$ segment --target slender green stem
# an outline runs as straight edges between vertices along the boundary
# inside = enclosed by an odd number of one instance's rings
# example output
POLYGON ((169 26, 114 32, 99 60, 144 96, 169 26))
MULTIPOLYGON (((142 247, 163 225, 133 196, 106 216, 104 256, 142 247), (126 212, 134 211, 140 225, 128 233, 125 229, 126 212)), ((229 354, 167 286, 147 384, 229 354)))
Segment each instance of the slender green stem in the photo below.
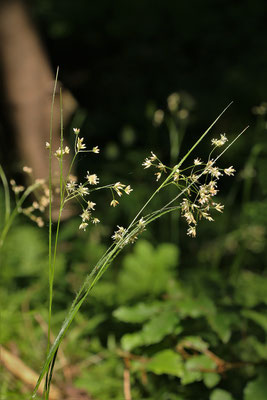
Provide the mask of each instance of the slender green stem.
POLYGON ((4 189, 5 201, 5 223, 7 223, 7 221, 10 215, 10 196, 8 183, 6 177, 6 176, 3 169, 1 165, 0 166, 0 175, 3 185, 4 189))
POLYGON ((52 154, 53 124, 54 107, 58 78, 59 68, 57 68, 54 87, 53 91, 51 108, 50 129, 50 133, 49 138, 50 142, 49 153, 49 236, 49 249, 48 260, 49 266, 48 264, 49 272, 49 309, 48 322, 47 355, 50 349, 51 329, 51 318, 52 306, 53 286, 53 282, 52 277, 53 279, 52 266, 52 154))
MULTIPOLYGON (((135 237, 140 231, 139 223, 137 222, 138 218, 146 207, 154 197, 165 185, 169 183, 177 168, 179 168, 193 150, 205 136, 226 110, 232 103, 230 103, 216 119, 195 144, 186 154, 177 166, 173 168, 172 172, 152 195, 133 220, 127 229, 125 234, 117 244, 113 243, 101 258, 90 273, 86 277, 84 282, 76 296, 68 312, 60 330, 48 354, 33 393, 33 397, 35 397, 39 386, 45 374, 47 374, 48 384, 50 383, 52 375, 53 363, 54 365, 57 350, 72 321, 91 290, 123 248, 128 243, 130 239, 135 237)), ((181 207, 178 205, 170 207, 170 204, 182 195, 189 187, 185 187, 174 199, 159 210, 149 214, 143 218, 145 226, 159 218, 165 214, 176 210, 181 207)), ((213 161, 215 162, 234 142, 247 128, 237 136, 237 138, 213 161)), ((189 186, 193 185, 193 181, 189 186)))

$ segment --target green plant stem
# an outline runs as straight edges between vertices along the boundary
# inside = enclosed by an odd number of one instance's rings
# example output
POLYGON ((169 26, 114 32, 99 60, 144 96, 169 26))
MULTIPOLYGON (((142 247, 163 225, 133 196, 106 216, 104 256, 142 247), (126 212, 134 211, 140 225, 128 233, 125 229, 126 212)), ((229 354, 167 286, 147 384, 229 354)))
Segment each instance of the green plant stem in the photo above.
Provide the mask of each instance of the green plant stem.
MULTIPOLYGON (((88 274, 84 282, 76 296, 70 308, 59 332, 52 346, 51 347, 44 364, 32 396, 34 399, 41 381, 46 373, 49 374, 50 363, 54 360, 54 356, 60 344, 68 329, 76 314, 85 300, 89 293, 113 261, 122 250, 128 239, 136 234, 139 228, 135 227, 128 235, 115 245, 113 244, 104 255, 103 255, 90 274, 88 274)), ((150 214, 146 223, 146 225, 159 218, 164 214, 176 210, 177 206, 160 212, 150 214)), ((49 377, 47 379, 49 382, 49 377)))
MULTIPOLYGON (((170 181, 176 170, 176 169, 180 167, 194 149, 206 135, 222 115, 232 103, 230 103, 216 119, 186 154, 177 166, 173 168, 172 172, 151 196, 135 217, 128 227, 124 236, 118 243, 112 244, 92 270, 90 274, 87 275, 84 282, 76 296, 69 310, 58 334, 49 352, 45 361, 33 393, 33 399, 35 396, 39 386, 45 374, 47 374, 47 381, 50 382, 51 378, 52 369, 50 369, 51 372, 49 376, 49 372, 50 364, 55 362, 55 355, 59 346, 71 323, 82 304, 91 290, 126 244, 128 243, 130 238, 135 236, 139 232, 140 228, 136 222, 138 218, 157 193, 170 181)), ((159 218, 163 215, 176 210, 180 207, 178 206, 170 207, 170 204, 183 194, 183 192, 188 189, 185 188, 170 202, 161 209, 148 215, 144 219, 146 225, 159 218)), ((214 162, 222 155, 247 128, 237 136, 237 137, 217 158, 214 162)), ((193 184, 192 182, 189 186, 193 184)))
POLYGON ((10 196, 8 183, 6 177, 6 176, 3 169, 1 165, 0 166, 0 175, 3 185, 4 189, 5 201, 5 222, 6 224, 10 215, 10 196))
POLYGON ((47 346, 47 355, 50 349, 51 331, 51 318, 52 308, 53 286, 53 282, 54 276, 52 262, 52 149, 53 127, 53 118, 55 98, 58 79, 59 68, 57 68, 54 87, 53 91, 51 107, 50 130, 49 138, 50 142, 49 153, 49 232, 48 236, 49 236, 48 242, 49 248, 48 258, 49 280, 49 308, 48 323, 47 346))

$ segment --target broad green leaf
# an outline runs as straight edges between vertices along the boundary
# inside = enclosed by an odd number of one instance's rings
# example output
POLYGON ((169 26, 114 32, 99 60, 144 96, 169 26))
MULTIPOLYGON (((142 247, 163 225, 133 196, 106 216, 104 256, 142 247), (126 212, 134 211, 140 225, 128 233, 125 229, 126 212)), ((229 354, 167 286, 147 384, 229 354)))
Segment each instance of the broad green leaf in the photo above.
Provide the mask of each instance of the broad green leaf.
POLYGON ((266 400, 267 394, 267 369, 266 369, 261 372, 261 373, 258 377, 258 378, 248 383, 244 391, 244 400, 266 400))
POLYGON ((122 348, 126 351, 130 351, 135 348, 140 346, 144 345, 143 333, 144 332, 140 331, 139 332, 127 334, 124 335, 121 340, 122 348))
POLYGON ((197 318, 204 315, 211 315, 216 313, 216 309, 213 302, 206 296, 199 296, 196 298, 192 297, 189 295, 185 295, 185 296, 178 300, 177 302, 177 306, 180 314, 183 318, 188 316, 193 318, 197 318))
POLYGON ((217 388, 213 390, 210 396, 210 400, 234 400, 232 396, 229 392, 222 389, 217 388))
POLYGON ((253 307, 261 303, 267 304, 267 295, 266 297, 267 289, 267 276, 254 273, 250 271, 243 271, 240 275, 237 282, 235 286, 236 301, 244 307, 253 307))
POLYGON ((208 347, 208 343, 205 342, 201 337, 197 336, 186 336, 188 337, 184 337, 180 344, 186 347, 191 348, 195 350, 202 351, 206 350, 208 347))
POLYGON ((242 313, 244 316, 252 320, 259 325, 267 332, 267 315, 253 310, 243 310, 242 313))
POLYGON ((171 244, 162 244, 155 249, 151 244, 143 240, 137 241, 137 243, 132 254, 127 255, 124 259, 123 268, 119 276, 118 284, 123 290, 117 292, 117 297, 120 302, 124 302, 131 299, 146 296, 154 296, 167 291, 169 282, 173 279, 174 273, 174 269, 177 265, 178 259, 178 250, 176 246, 171 244))
POLYGON ((2 251, 0 262, 2 264, 1 275, 3 274, 3 280, 7 279, 8 280, 17 277, 35 276, 47 268, 47 246, 46 239, 42 231, 38 228, 33 226, 26 225, 24 226, 19 226, 10 231, 2 251))
POLYGON ((189 370, 197 370, 208 369, 212 369, 216 368, 216 364, 212 359, 205 355, 196 355, 198 356, 193 356, 186 360, 185 365, 186 369, 189 370))
POLYGON ((183 361, 181 355, 177 353, 172 350, 168 349, 157 353, 146 365, 146 369, 158 375, 165 374, 173 375, 181 378, 184 374, 184 370, 183 361))
POLYGON ((184 373, 182 377, 181 376, 181 381, 182 385, 183 385, 192 384, 190 383, 201 381, 202 379, 203 374, 201 372, 197 371, 192 371, 185 369, 184 368, 184 373))
POLYGON ((233 313, 218 312, 216 315, 212 315, 208 316, 208 321, 213 330, 215 331, 223 342, 223 343, 227 343, 229 340, 231 336, 231 326, 232 324, 237 322, 238 321, 238 317, 233 313))
POLYGON ((125 350, 129 351, 139 346, 145 345, 149 345, 154 344, 159 342, 166 336, 172 333, 176 333, 177 335, 177 330, 176 330, 179 318, 176 312, 169 311, 156 316, 155 316, 149 321, 144 325, 142 330, 138 332, 130 334, 127 334, 122 337, 122 346, 125 350))
POLYGON ((196 355, 198 356, 193 356, 186 360, 185 365, 185 373, 183 378, 182 379, 182 384, 188 384, 193 382, 202 380, 204 375, 202 371, 200 370, 205 369, 212 369, 216 366, 214 362, 209 358, 205 355, 196 355))
POLYGON ((169 334, 174 333, 175 328, 179 321, 179 318, 177 313, 170 311, 161 314, 152 318, 149 322, 144 325, 143 330, 144 340, 147 345, 160 342, 165 336, 169 334))
POLYGON ((203 380, 206 386, 206 387, 211 388, 217 385, 221 378, 219 374, 215 373, 204 373, 203 376, 203 380))
POLYGON ((151 303, 139 303, 134 306, 130 307, 123 306, 114 311, 113 314, 116 318, 124 322, 135 323, 140 323, 145 321, 149 319, 155 314, 159 311, 161 305, 163 304, 160 302, 155 302, 151 303))

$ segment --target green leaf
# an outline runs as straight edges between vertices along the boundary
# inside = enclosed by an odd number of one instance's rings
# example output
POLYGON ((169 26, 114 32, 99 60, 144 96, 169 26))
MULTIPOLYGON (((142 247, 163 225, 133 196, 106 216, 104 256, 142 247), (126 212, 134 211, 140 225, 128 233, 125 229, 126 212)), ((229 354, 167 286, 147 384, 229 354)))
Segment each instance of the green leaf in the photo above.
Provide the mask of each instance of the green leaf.
POLYGON ((168 349, 157 353, 146 365, 146 369, 158 375, 165 374, 173 375, 181 378, 184 374, 184 369, 182 357, 177 353, 172 350, 168 349))
POLYGON ((163 303, 159 302, 154 302, 149 304, 145 303, 139 303, 132 307, 129 307, 123 306, 114 311, 113 314, 116 318, 124 322, 135 323, 140 323, 145 321, 151 318, 154 314, 158 312, 163 303))
POLYGON ((244 400, 266 400, 267 392, 267 378, 266 380, 267 374, 267 369, 266 369, 261 372, 261 373, 256 380, 249 382, 246 387, 244 391, 244 400))
POLYGON ((178 343, 182 345, 185 347, 192 348, 192 349, 200 351, 200 352, 205 350, 209 347, 207 342, 204 341, 201 337, 197 336, 186 336, 188 337, 184 337, 183 340, 178 343))
POLYGON ((205 355, 196 355, 198 356, 193 356, 188 359, 185 363, 185 373, 183 378, 182 379, 182 384, 188 384, 193 382, 202 380, 204 376, 203 372, 200 370, 205 369, 211 369, 215 368, 216 364, 209 358, 205 355))
POLYGON ((139 331, 139 332, 127 334, 123 335, 121 342, 122 348, 126 351, 130 351, 135 348, 143 345, 144 343, 143 335, 142 331, 139 331))
POLYGON ((216 388, 218 389, 213 390, 210 396, 210 400, 234 400, 232 396, 229 392, 222 389, 216 388))
POLYGON ((139 346, 145 345, 149 345, 157 343, 161 341, 167 335, 175 332, 177 335, 176 327, 179 321, 179 318, 176 312, 170 311, 155 316, 149 321, 144 325, 142 330, 138 332, 130 334, 127 334, 122 337, 122 345, 123 349, 129 351, 139 346))
POLYGON ((203 380, 206 387, 211 388, 217 385, 221 378, 219 374, 215 373, 204 373, 203 376, 203 380))
POLYGON ((261 303, 267 304, 267 295, 266 297, 267 289, 267 276, 257 274, 250 271, 242 271, 235 287, 236 291, 236 301, 244 307, 253 307, 261 303))
POLYGON ((178 313, 171 311, 160 314, 152 318, 149 322, 144 325, 143 330, 144 339, 146 345, 160 342, 166 335, 173 333, 174 330, 179 321, 178 313))
POLYGON ((182 385, 186 385, 197 381, 201 381, 202 379, 202 373, 198 371, 192 371, 185 369, 184 372, 183 376, 181 377, 181 381, 182 385))
POLYGON ((212 359, 205 355, 196 355, 198 356, 193 356, 188 359, 185 363, 185 366, 187 370, 195 370, 208 369, 212 369, 216 368, 216 364, 212 359))
POLYGON ((259 325, 267 332, 267 317, 265 314, 252 310, 243 310, 242 313, 244 316, 252 320, 259 325))
POLYGON ((178 259, 178 250, 176 246, 171 244, 162 244, 155 249, 149 242, 139 240, 137 243, 132 254, 128 254, 124 259, 123 268, 119 276, 118 284, 123 290, 117 292, 119 302, 124 302, 131 299, 149 295, 154 296, 164 292, 166 292, 169 282, 173 279, 174 273, 174 269, 177 265, 178 259))
POLYGON ((0 262, 4 266, 1 269, 1 274, 3 274, 5 278, 10 280, 14 277, 24 277, 36 275, 47 268, 47 244, 43 233, 39 228, 32 226, 27 225, 23 226, 18 226, 14 229, 10 231, 4 246, 0 262))
POLYGON ((238 317, 233 313, 218 312, 217 314, 208 316, 208 321, 213 330, 218 334, 223 343, 227 343, 229 340, 231 336, 231 326, 232 324, 237 322, 238 321, 238 317))

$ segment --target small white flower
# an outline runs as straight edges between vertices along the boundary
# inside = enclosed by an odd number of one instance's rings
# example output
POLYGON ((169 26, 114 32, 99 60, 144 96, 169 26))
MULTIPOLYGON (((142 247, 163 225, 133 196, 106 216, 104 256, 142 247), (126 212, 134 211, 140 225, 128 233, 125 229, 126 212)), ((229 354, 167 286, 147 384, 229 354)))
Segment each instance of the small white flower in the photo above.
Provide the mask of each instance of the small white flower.
POLYGON ((118 241, 122 239, 126 232, 126 229, 122 227, 117 225, 118 229, 119 230, 115 231, 112 237, 113 240, 117 242, 118 241))
POLYGON ((51 147, 49 142, 46 142, 45 145, 46 149, 50 149, 50 147, 51 147))
POLYGON ((155 172, 156 177, 156 181, 160 181, 159 180, 161 177, 162 173, 161 172, 157 172, 156 174, 155 172))
POLYGON ((224 208, 224 205, 222 205, 219 203, 213 203, 214 208, 218 211, 222 213, 224 208))
POLYGON ((196 222, 194 217, 192 213, 191 212, 187 212, 184 214, 184 218, 185 217, 188 224, 196 224, 196 222))
POLYGON ((115 207, 120 203, 116 200, 114 199, 113 199, 110 204, 110 206, 115 207))
POLYGON ((93 147, 92 152, 98 154, 100 152, 100 148, 99 150, 98 146, 94 146, 96 147, 93 147))
POLYGON ((157 158, 157 157, 151 150, 151 155, 150 159, 151 161, 155 161, 157 158))
POLYGON ((201 165, 202 163, 202 161, 198 158, 197 157, 194 161, 194 165, 201 165))
POLYGON ((220 139, 213 139, 211 140, 212 144, 213 145, 217 147, 220 147, 224 145, 228 140, 226 136, 224 135, 226 134, 221 134, 220 137, 220 139))
POLYGON ((236 172, 234 168, 231 166, 228 168, 224 169, 225 174, 229 176, 234 175, 234 172, 236 172))
POLYGON ((84 212, 79 216, 81 217, 83 222, 88 221, 89 221, 91 214, 89 210, 86 209, 82 211, 84 212))
POLYGON ((35 209, 39 209, 39 203, 36 201, 35 200, 32 204, 33 208, 35 209))
POLYGON ((76 188, 77 184, 73 181, 72 180, 66 184, 66 187, 69 192, 73 192, 76 188))
POLYGON ((196 227, 194 226, 190 226, 187 231, 187 235, 192 237, 196 237, 196 227))
POLYGON ((67 146, 65 146, 64 153, 69 154, 70 152, 70 148, 67 146))
POLYGON ((78 128, 73 128, 73 131, 75 135, 78 135, 80 133, 80 129, 78 128))
POLYGON ((144 166, 144 169, 149 168, 152 164, 152 162, 150 158, 146 158, 144 162, 143 161, 142 166, 144 166))
POLYGON ((35 222, 37 223, 38 227, 43 227, 44 226, 44 222, 42 218, 41 217, 37 217, 35 222))
POLYGON ((97 224, 101 222, 100 221, 98 218, 93 218, 92 221, 93 224, 97 224))
POLYGON ((127 187, 126 185, 126 188, 124 190, 127 195, 129 195, 132 190, 133 192, 133 190, 129 184, 127 187))
POLYGON ((82 222, 79 227, 80 230, 84 230, 85 231, 88 225, 88 223, 82 222))
POLYGON ((99 183, 99 179, 96 174, 91 174, 90 176, 89 171, 87 171, 86 179, 87 179, 90 185, 97 185, 99 183))
POLYGON ((59 160, 64 153, 64 150, 61 151, 61 148, 58 148, 54 154, 59 160))
POLYGON ((217 178, 218 178, 223 174, 219 171, 218 167, 209 167, 209 171, 208 172, 213 176, 217 178))
POLYGON ((138 221, 138 225, 143 228, 144 226, 145 228, 145 221, 143 217, 138 221))
POLYGON ((94 207, 96 204, 96 203, 89 201, 88 200, 87 205, 88 209, 91 210, 95 210, 94 207))
POLYGON ((162 162, 159 162, 158 166, 157 164, 157 168, 166 173, 167 171, 166 172, 166 167, 162 162))
POLYGON ((86 146, 83 142, 84 138, 80 138, 78 137, 76 145, 77 152, 80 152, 78 151, 86 149, 86 146))
POLYGON ((118 182, 114 184, 113 189, 115 190, 119 197, 123 196, 122 195, 121 189, 122 190, 124 190, 125 185, 119 182, 118 182))
POLYGON ((126 229, 124 227, 120 226, 117 225, 118 229, 118 232, 124 235, 126 231, 126 229))
POLYGON ((89 194, 89 190, 86 186, 85 188, 82 184, 80 184, 77 190, 78 194, 81 196, 87 195, 89 194))
POLYGON ((30 174, 32 173, 32 168, 25 166, 24 165, 23 170, 24 172, 30 174))
POLYGON ((25 189, 25 187, 21 185, 14 185, 13 184, 12 189, 16 195, 17 194, 18 194, 24 191, 25 189))

